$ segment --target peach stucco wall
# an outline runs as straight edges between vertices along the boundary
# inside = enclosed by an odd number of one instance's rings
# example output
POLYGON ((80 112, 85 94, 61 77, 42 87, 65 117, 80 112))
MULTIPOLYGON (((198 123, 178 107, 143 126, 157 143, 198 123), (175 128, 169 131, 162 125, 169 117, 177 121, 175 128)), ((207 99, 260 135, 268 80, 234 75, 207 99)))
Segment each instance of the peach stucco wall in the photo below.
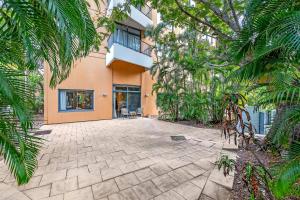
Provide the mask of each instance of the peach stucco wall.
MULTIPOLYGON (((51 73, 48 65, 45 62, 45 83, 44 88, 45 92, 44 101, 44 119, 46 124, 60 123, 82 121, 112 119, 113 105, 112 98, 113 100, 113 84, 136 85, 141 86, 141 99, 144 115, 157 115, 156 100, 156 96, 151 94, 154 81, 151 76, 149 71, 147 71, 142 67, 121 61, 115 61, 107 68, 105 64, 105 59, 106 49, 105 51, 106 42, 104 42, 99 52, 94 52, 85 58, 76 61, 72 70, 68 78, 58 85, 53 89, 49 87, 51 73), (94 90, 94 111, 67 112, 58 112, 58 89, 69 89, 90 90, 94 90)), ((156 13, 154 10, 153 15, 154 24, 156 24, 156 13)), ((149 43, 151 41, 144 39, 149 43)), ((103 10, 103 3, 101 7, 103 10)))
POLYGON ((112 73, 111 69, 105 67, 105 60, 100 58, 92 57, 88 57, 76 62, 76 63, 69 77, 54 89, 47 87, 49 85, 50 73, 49 69, 46 64, 45 93, 45 117, 46 123, 58 123, 78 121, 96 120, 103 119, 112 119, 112 73), (70 112, 58 112, 58 89, 75 89, 90 90, 94 90, 94 111, 70 112))

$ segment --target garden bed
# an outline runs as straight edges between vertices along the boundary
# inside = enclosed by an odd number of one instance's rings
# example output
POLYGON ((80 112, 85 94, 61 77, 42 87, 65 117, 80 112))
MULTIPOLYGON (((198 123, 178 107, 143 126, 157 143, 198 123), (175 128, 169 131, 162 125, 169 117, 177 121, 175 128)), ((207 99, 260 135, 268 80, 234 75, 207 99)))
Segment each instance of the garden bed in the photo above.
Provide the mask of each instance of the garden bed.
MULTIPOLYGON (((263 151, 259 151, 255 145, 251 145, 249 148, 251 151, 250 151, 243 149, 239 149, 237 152, 236 169, 234 177, 233 189, 233 199, 237 200, 241 200, 241 196, 242 197, 244 197, 242 199, 249 199, 250 195, 250 194, 243 180, 245 177, 243 170, 247 162, 250 162, 258 165, 259 163, 255 157, 251 152, 252 150, 254 152, 257 157, 264 165, 267 169, 269 167, 272 156, 270 154, 263 151)), ((270 200, 273 198, 271 198, 267 196, 264 200, 270 200)))
MULTIPOLYGON (((183 120, 175 121, 165 120, 165 119, 162 121, 166 121, 174 123, 179 124, 190 126, 196 127, 198 128, 215 129, 220 129, 222 128, 222 124, 221 123, 215 124, 203 124, 203 123, 192 120, 183 120)), ((160 120, 162 120, 161 118, 160 120)))

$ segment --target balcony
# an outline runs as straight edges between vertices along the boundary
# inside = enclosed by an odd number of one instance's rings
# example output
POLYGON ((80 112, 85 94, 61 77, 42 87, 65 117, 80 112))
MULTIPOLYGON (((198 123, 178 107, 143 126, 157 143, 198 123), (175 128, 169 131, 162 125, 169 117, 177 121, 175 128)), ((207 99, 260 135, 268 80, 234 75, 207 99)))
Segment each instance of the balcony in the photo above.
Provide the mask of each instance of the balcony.
POLYGON ((152 50, 150 45, 142 41, 140 35, 132 33, 134 30, 131 29, 123 30, 119 28, 109 37, 108 41, 108 45, 109 51, 106 55, 106 66, 108 66, 115 60, 120 60, 137 65, 141 66, 147 69, 151 68, 153 64, 153 60, 151 56, 151 54, 152 50))
MULTIPOLYGON (((131 5, 130 8, 129 19, 121 23, 126 24, 137 28, 144 29, 149 26, 153 26, 152 15, 152 9, 151 7, 147 5, 135 7, 131 5), (139 25, 135 26, 135 24, 136 23, 139 25)), ((119 5, 123 5, 127 0, 108 0, 108 15, 110 15, 113 8, 118 6, 119 5)))

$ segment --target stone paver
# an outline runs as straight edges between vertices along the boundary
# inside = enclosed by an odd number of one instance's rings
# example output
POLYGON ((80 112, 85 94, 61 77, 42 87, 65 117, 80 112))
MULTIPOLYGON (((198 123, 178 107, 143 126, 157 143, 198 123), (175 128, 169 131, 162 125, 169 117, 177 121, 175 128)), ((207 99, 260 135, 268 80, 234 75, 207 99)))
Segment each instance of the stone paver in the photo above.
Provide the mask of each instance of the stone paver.
POLYGON ((200 176, 200 175, 205 173, 207 171, 198 166, 194 164, 190 164, 182 168, 184 170, 190 174, 194 177, 200 176))
POLYGON ((230 199, 230 190, 227 189, 218 184, 213 182, 213 181, 208 180, 202 193, 203 194, 211 198, 211 199, 220 200, 225 200, 230 199))
POLYGON ((82 167, 69 169, 68 169, 67 173, 67 177, 75 177, 81 175, 85 175, 89 174, 89 171, 87 166, 82 167))
POLYGON ((94 198, 93 199, 93 194, 91 188, 92 187, 88 187, 84 188, 77 190, 69 192, 64 194, 64 200, 93 200, 94 198))
POLYGON ((53 196, 67 192, 74 190, 78 189, 77 188, 78 183, 77 182, 77 177, 73 177, 71 178, 59 181, 52 183, 51 196, 53 196))
POLYGON ((141 170, 135 172, 135 174, 141 182, 143 182, 147 180, 149 180, 157 176, 153 171, 152 173, 152 170, 148 168, 141 170))
POLYGON ((115 180, 120 190, 126 189, 135 185, 139 184, 140 182, 137 178, 135 174, 133 173, 129 173, 131 174, 128 174, 115 178, 115 180))
POLYGON ((65 179, 66 175, 66 170, 62 170, 58 171, 51 173, 43 175, 42 180, 41 179, 40 185, 45 185, 56 181, 65 179))
POLYGON ((157 163, 157 164, 150 166, 151 170, 156 174, 158 175, 162 175, 171 171, 172 170, 167 164, 161 163, 157 163))
POLYGON ((96 184, 92 186, 93 193, 95 198, 98 199, 105 197, 114 193, 118 192, 119 190, 114 180, 113 179, 100 183, 96 184))
POLYGON ((163 175, 159 177, 152 179, 152 180, 157 187, 162 191, 164 192, 169 190, 177 186, 178 184, 174 179, 169 176, 170 175, 164 174, 166 175, 163 175))
POLYGON ((148 181, 133 187, 133 189, 137 195, 139 199, 141 199, 146 200, 154 197, 160 194, 162 192, 150 181, 148 181))
POLYGON ((160 195, 153 199, 156 200, 185 200, 184 198, 177 193, 171 190, 169 191, 164 193, 160 195))
POLYGON ((175 188, 174 191, 176 192, 185 198, 185 199, 190 200, 197 200, 201 193, 201 189, 190 182, 185 182, 187 183, 184 183, 175 188))
POLYGON ((29 190, 25 190, 24 193, 33 200, 38 200, 42 198, 45 198, 50 196, 50 192, 51 186, 49 183, 49 185, 41 186, 43 187, 34 188, 29 190))
POLYGON ((105 180, 106 180, 122 175, 122 171, 118 168, 109 168, 101 170, 102 179, 105 180))
POLYGON ((98 173, 90 173, 92 174, 80 175, 78 177, 78 184, 79 188, 81 188, 92 185, 98 183, 102 181, 101 175, 98 173))
POLYGON ((119 199, 130 200, 145 200, 149 199, 166 200, 199 199, 206 200, 229 199, 233 180, 233 173, 225 178, 222 173, 217 170, 214 163, 222 153, 230 153, 230 157, 235 158, 235 154, 227 149, 232 149, 231 145, 225 144, 226 149, 222 149, 224 142, 220 136, 219 130, 203 129, 145 118, 131 120, 111 120, 52 125, 47 125, 40 128, 45 130, 52 129, 52 134, 41 136, 45 139, 45 143, 38 157, 38 168, 29 183, 21 186, 17 186, 14 177, 10 175, 5 164, 0 160, 0 200, 103 200, 119 199), (178 142, 170 140, 171 135, 184 135, 188 140, 178 142))
POLYGON ((179 183, 182 183, 187 181, 193 178, 194 177, 181 168, 179 168, 177 169, 172 171, 167 174, 173 178, 173 179, 179 183))

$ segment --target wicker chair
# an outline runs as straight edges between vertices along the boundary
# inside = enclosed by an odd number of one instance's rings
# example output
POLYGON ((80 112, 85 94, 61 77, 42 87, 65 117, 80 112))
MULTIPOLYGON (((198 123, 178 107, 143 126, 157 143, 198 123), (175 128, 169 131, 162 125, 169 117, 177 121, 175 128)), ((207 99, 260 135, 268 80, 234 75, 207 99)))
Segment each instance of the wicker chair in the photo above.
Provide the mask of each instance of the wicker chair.
POLYGON ((129 117, 129 113, 127 108, 121 108, 121 117, 123 118, 127 117, 128 118, 129 117))
POLYGON ((137 113, 136 111, 137 115, 138 116, 144 117, 143 116, 143 112, 142 108, 137 108, 137 113))

